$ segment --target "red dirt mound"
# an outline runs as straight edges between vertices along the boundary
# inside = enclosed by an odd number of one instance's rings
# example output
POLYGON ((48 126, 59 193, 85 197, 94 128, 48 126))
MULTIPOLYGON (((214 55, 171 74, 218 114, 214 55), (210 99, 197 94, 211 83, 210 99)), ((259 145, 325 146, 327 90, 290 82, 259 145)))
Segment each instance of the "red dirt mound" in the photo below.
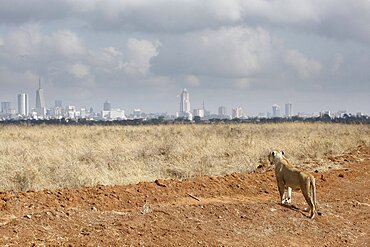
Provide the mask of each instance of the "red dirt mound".
POLYGON ((222 177, 199 177, 182 181, 168 180, 158 180, 152 183, 142 183, 126 186, 100 186, 89 188, 19 193, 9 192, 0 192, 0 244, 14 246, 25 245, 112 246, 298 246, 341 246, 345 245, 370 246, 370 147, 360 147, 346 155, 330 158, 333 162, 342 164, 342 169, 313 174, 316 178, 319 215, 312 221, 303 209, 307 206, 300 192, 293 192, 293 207, 284 207, 280 205, 273 171, 267 170, 244 174, 234 174, 222 177))

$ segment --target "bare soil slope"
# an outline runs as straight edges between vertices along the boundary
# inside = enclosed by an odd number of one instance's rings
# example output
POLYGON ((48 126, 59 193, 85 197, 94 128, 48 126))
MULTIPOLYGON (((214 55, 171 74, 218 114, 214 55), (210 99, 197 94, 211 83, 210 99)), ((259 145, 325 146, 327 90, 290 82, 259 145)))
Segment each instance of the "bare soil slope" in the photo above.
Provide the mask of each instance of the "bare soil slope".
POLYGON ((330 158, 335 162, 343 165, 341 169, 315 173, 317 187, 319 214, 313 221, 309 219, 303 209, 307 206, 300 192, 293 192, 293 203, 295 207, 284 207, 280 205, 273 170, 263 168, 253 173, 232 175, 221 177, 202 177, 181 181, 170 180, 126 186, 101 186, 88 188, 19 193, 9 192, 0 192, 0 245, 19 246, 41 245, 92 246, 253 246, 342 246, 347 245, 370 246, 370 147, 359 147, 344 156, 330 158))

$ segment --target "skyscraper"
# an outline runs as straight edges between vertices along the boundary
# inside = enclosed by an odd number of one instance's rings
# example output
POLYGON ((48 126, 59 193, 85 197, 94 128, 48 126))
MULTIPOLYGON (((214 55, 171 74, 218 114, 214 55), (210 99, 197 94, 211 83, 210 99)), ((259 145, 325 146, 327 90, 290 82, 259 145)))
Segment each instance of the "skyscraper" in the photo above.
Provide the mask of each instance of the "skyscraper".
POLYGON ((10 114, 11 106, 11 102, 1 102, 1 113, 5 115, 6 114, 10 114))
POLYGON ((111 107, 111 103, 107 100, 106 100, 103 105, 103 111, 110 111, 113 109, 111 107))
POLYGON ((192 116, 190 108, 190 99, 189 94, 186 88, 182 91, 182 92, 180 96, 180 110, 177 114, 178 117, 182 117, 186 118, 190 120, 192 120, 192 116))
POLYGON ((28 98, 28 94, 24 93, 20 93, 19 95, 18 93, 18 114, 25 116, 28 116, 29 114, 29 107, 28 98))
POLYGON ((292 103, 286 103, 285 106, 285 117, 289 118, 293 116, 292 109, 292 103))
POLYGON ((218 111, 218 116, 222 118, 226 116, 227 112, 226 114, 226 107, 224 106, 219 106, 218 111))
POLYGON ((62 117, 64 114, 64 110, 62 106, 62 100, 55 100, 55 102, 54 107, 52 111, 53 111, 53 114, 52 115, 56 118, 62 118, 62 117))
POLYGON ((236 107, 238 108, 233 108, 232 111, 232 116, 233 120, 235 118, 242 118, 243 116, 243 112, 241 107, 236 107))
POLYGON ((182 91, 181 95, 180 108, 180 112, 190 112, 190 103, 189 94, 186 88, 182 91))
POLYGON ((44 96, 44 92, 41 86, 41 80, 39 77, 39 87, 37 91, 36 92, 36 107, 35 109, 38 116, 45 116, 46 113, 45 102, 44 96))
POLYGON ((272 117, 280 117, 280 106, 276 104, 272 105, 272 117))
POLYGON ((41 80, 39 77, 39 88, 36 92, 36 108, 45 108, 45 105, 44 92, 41 86, 41 80))

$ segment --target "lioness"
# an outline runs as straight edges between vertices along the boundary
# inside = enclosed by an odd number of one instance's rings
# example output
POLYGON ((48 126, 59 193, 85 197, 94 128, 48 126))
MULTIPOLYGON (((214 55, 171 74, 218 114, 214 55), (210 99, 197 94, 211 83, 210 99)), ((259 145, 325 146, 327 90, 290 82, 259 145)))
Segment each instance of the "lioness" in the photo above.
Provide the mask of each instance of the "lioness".
POLYGON ((306 172, 300 171, 284 157, 284 152, 272 151, 268 157, 271 165, 275 165, 275 173, 279 192, 281 201, 281 204, 291 203, 291 195, 292 189, 301 189, 306 201, 310 208, 310 217, 312 220, 315 216, 317 208, 316 207, 316 195, 315 178, 310 174, 306 172), (287 196, 286 198, 285 190, 287 188, 287 196))

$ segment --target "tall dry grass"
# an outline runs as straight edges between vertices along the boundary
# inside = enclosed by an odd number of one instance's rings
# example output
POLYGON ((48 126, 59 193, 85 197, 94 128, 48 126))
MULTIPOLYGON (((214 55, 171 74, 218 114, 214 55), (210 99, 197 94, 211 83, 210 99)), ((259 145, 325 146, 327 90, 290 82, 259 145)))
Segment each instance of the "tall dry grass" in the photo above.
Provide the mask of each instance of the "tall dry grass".
POLYGON ((150 181, 160 178, 175 178, 180 179, 202 175, 222 175, 230 173, 250 171, 256 168, 272 149, 283 149, 296 164, 305 164, 309 170, 313 165, 325 166, 332 165, 326 156, 340 154, 359 145, 370 145, 370 127, 366 125, 285 123, 281 124, 205 125, 141 126, 23 126, 0 126, 0 190, 15 190, 22 191, 86 186, 136 183, 140 181, 150 181))

